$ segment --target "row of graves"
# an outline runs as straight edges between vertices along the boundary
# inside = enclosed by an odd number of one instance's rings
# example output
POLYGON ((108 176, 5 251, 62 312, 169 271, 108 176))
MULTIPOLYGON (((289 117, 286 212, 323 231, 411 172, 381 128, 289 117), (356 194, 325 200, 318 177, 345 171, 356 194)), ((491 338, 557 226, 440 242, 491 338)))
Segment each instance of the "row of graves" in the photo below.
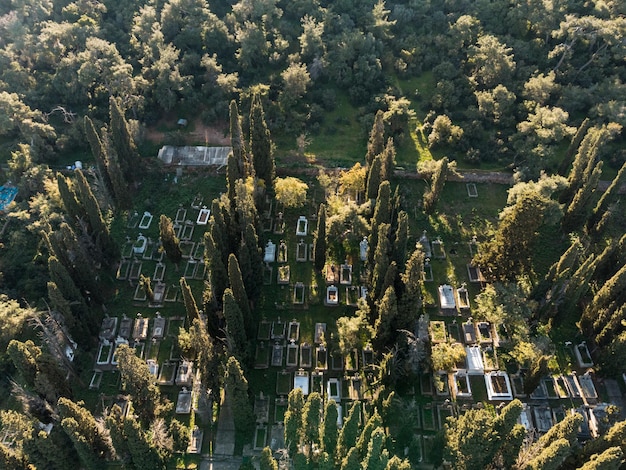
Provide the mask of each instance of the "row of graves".
MULTIPOLYGON (((133 304, 143 311, 134 316, 108 317, 103 320, 99 336, 100 342, 89 389, 98 390, 108 374, 116 374, 118 369, 116 350, 122 344, 128 345, 140 359, 144 359, 155 381, 175 402, 175 413, 183 417, 211 408, 201 392, 201 380, 193 362, 181 357, 176 346, 176 338, 180 328, 184 323, 184 318, 167 314, 176 303, 183 302, 178 281, 181 274, 187 279, 203 280, 206 275, 202 237, 210 217, 210 210, 204 205, 202 196, 197 195, 189 206, 179 205, 172 221, 183 255, 184 271, 175 273, 167 260, 159 238, 158 220, 154 222, 155 216, 146 210, 143 214, 134 212, 129 215, 126 228, 127 235, 117 273, 117 280, 130 284, 133 304), (150 278, 153 294, 151 299, 147 298, 146 289, 138 282, 142 275, 150 278), (146 313, 145 307, 159 309, 154 313, 146 313)), ((203 430, 196 426, 191 431, 189 453, 202 453, 203 430)))
MULTIPOLYGON (((499 348, 510 341, 506 330, 484 321, 475 321, 471 316, 471 305, 467 284, 463 283, 458 287, 443 283, 437 287, 439 315, 446 320, 433 320, 429 322, 429 338, 432 345, 446 342, 461 345, 465 351, 465 359, 450 372, 440 371, 421 375, 420 384, 420 394, 433 397, 433 402, 423 406, 420 414, 422 429, 426 431, 435 431, 442 428, 447 416, 456 415, 469 407, 481 406, 484 399, 496 403, 504 403, 518 397, 525 405, 519 421, 529 432, 544 433, 570 413, 577 412, 583 416, 584 422, 580 430, 581 439, 597 435, 598 423, 606 405, 598 402, 598 395, 592 374, 593 361, 585 343, 576 344, 566 343, 566 348, 575 369, 572 373, 543 377, 535 391, 528 395, 524 390, 524 375, 521 370, 509 375, 498 357, 499 348)), ((425 283, 433 281, 432 260, 446 259, 447 255, 443 241, 439 238, 430 241, 425 231, 418 242, 425 253, 424 276, 425 283)), ((481 283, 485 282, 479 267, 472 265, 470 259, 466 265, 469 283, 481 283)), ((479 245, 474 237, 469 243, 469 254, 473 257, 479 245)))

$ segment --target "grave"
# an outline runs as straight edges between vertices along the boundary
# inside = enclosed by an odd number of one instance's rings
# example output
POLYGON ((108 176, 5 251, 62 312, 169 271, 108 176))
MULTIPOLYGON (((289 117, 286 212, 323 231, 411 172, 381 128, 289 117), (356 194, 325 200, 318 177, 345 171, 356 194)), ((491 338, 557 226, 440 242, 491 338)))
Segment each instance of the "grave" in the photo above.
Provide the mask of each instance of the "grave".
POLYGON ((198 210, 201 206, 202 205, 203 199, 202 195, 198 194, 194 197, 194 198, 191 204, 191 208, 198 210))
POLYGON ((191 240, 193 236, 195 226, 194 226, 193 222, 189 221, 185 221, 181 235, 180 240, 187 241, 191 240))
POLYGON ((132 229, 136 228, 139 222, 140 218, 140 217, 137 211, 135 211, 131 214, 129 214, 129 216, 127 224, 127 228, 132 229))
POLYGON ((458 325, 456 322, 452 322, 454 323, 447 324, 447 332, 452 342, 461 343, 462 339, 458 325))
POLYGON ((294 384, 293 388, 300 388, 306 397, 309 393, 309 373, 300 368, 294 375, 294 384))
POLYGON ((432 379, 432 375, 429 373, 422 373, 420 376, 420 393, 423 395, 427 395, 432 396, 433 394, 432 379))
POLYGON ((428 403, 423 406, 422 411, 422 417, 423 429, 429 431, 435 431, 436 429, 435 414, 434 416, 433 408, 431 403, 428 403))
POLYGON ((485 371, 495 370, 499 368, 496 350, 490 345, 482 348, 483 361, 484 365, 485 371))
POLYGON ((96 365, 106 365, 110 363, 113 352, 114 347, 113 343, 107 341, 100 343, 98 353, 96 357, 96 365))
POLYGON ((374 353, 372 348, 370 344, 368 343, 364 348, 362 351, 362 360, 363 368, 366 369, 374 365, 374 353))
POLYGON ((441 310, 445 310, 456 311, 456 303, 454 293, 454 289, 449 284, 445 284, 438 287, 439 301, 441 310))
POLYGON ((279 320, 272 323, 271 336, 271 340, 284 339, 285 337, 285 333, 286 327, 285 322, 279 320))
POLYGON ((480 375, 484 374, 484 369, 483 356, 480 347, 476 346, 465 347, 466 355, 466 361, 467 365, 466 369, 468 374, 473 375, 480 375))
POLYGON ((333 399, 336 403, 340 403, 341 399, 341 385, 340 381, 336 378, 329 378, 327 382, 327 388, 326 386, 327 395, 327 399, 333 399))
POLYGON ((264 341, 258 341, 255 348, 255 360, 254 365, 255 369, 265 369, 269 367, 270 357, 270 347, 269 349, 264 341))
POLYGON ((195 246, 195 242, 189 241, 181 241, 179 244, 182 254, 182 258, 186 259, 191 258, 191 253, 192 255, 195 246))
POLYGON ((166 319, 162 317, 159 312, 157 312, 153 324, 152 334, 152 338, 158 340, 163 338, 165 333, 166 319))
POLYGON ((315 257, 314 252, 314 246, 313 244, 309 244, 308 247, 308 260, 312 262, 313 262, 315 257))
POLYGON ((199 260, 203 260, 204 258, 204 244, 199 242, 196 246, 192 255, 193 258, 199 260))
POLYGON ((133 300, 135 301, 142 302, 146 301, 147 297, 147 294, 144 286, 140 283, 138 283, 135 288, 135 290, 133 296, 133 300))
POLYGON ((547 398, 547 392, 545 388, 545 384, 541 381, 534 391, 530 394, 530 398, 534 400, 543 400, 547 398))
POLYGON ((517 398, 524 398, 527 396, 524 390, 524 381, 522 376, 518 374, 510 376, 511 382, 513 395, 517 398))
POLYGON ((304 216, 300 216, 297 221, 296 228, 296 235, 299 236, 306 236, 308 233, 308 219, 304 216))
POLYGON ((359 297, 359 287, 357 286, 349 286, 347 287, 346 288, 346 304, 350 306, 357 306, 357 304, 359 297))
POLYGON ((327 358, 328 356, 326 348, 322 345, 321 345, 316 348, 316 364, 315 368, 319 370, 327 370, 328 368, 328 363, 327 358))
MULTIPOLYGON (((145 347, 145 343, 141 342, 134 342, 133 346, 132 347, 134 353, 138 358, 143 359, 145 347)), ((116 344, 128 344, 128 340, 124 339, 125 338, 118 337, 116 340, 116 344)))
POLYGON ((271 263, 275 261, 276 253, 276 246, 271 240, 269 241, 268 241, 265 247, 264 254, 264 262, 267 263, 271 263))
POLYGON ((476 343, 476 333, 474 325, 472 321, 468 320, 467 322, 463 323, 462 327, 463 329, 463 340, 466 345, 471 345, 476 343))
POLYGON ((327 287, 326 291, 325 304, 327 306, 337 306, 339 303, 339 299, 338 290, 336 286, 332 285, 327 287))
POLYGON ((461 287, 457 289, 457 294, 458 306, 460 310, 467 310, 471 307, 470 306, 469 294, 464 283, 461 287))
POLYGON ((299 340, 300 328, 300 323, 295 320, 293 320, 289 323, 288 336, 288 340, 297 342, 299 340))
POLYGON ((184 222, 186 218, 187 210, 182 207, 182 205, 180 205, 177 211, 175 218, 175 223, 182 223, 184 222))
POLYGON ((133 248, 134 242, 130 241, 129 237, 127 237, 127 240, 121 250, 121 255, 123 259, 127 259, 132 257, 134 253, 133 248))
POLYGON ((299 240, 301 241, 296 245, 296 261, 299 262, 306 262, 308 258, 307 257, 307 248, 308 248, 307 244, 305 244, 303 240, 299 240))
POLYGON ((163 280, 166 268, 166 265, 162 263, 157 263, 153 274, 152 280, 158 282, 163 280))
POLYGON ((176 302, 178 298, 178 294, 180 291, 180 287, 176 285, 169 285, 166 290, 166 291, 164 299, 165 302, 176 302))
POLYGON ((450 394, 448 377, 448 373, 444 371, 440 371, 435 373, 433 379, 435 390, 437 396, 449 396, 450 394))
POLYGON ((346 262, 340 266, 340 284, 345 285, 351 285, 352 283, 352 265, 346 262))
POLYGON ((342 371, 343 369, 343 358, 339 351, 333 351, 333 352, 330 356, 330 366, 331 370, 336 371, 342 371))
POLYGON ((297 367, 298 363, 298 358, 299 346, 293 342, 292 342, 287 345, 286 366, 289 367, 297 367))
POLYGON ((300 368, 312 368, 312 346, 307 343, 303 343, 300 348, 300 368))
POLYGON ((111 341, 115 338, 116 334, 117 327, 118 321, 118 317, 110 317, 106 316, 102 321, 100 330, 99 334, 99 338, 103 341, 111 341))
POLYGON ((360 260, 363 262, 367 260, 368 251, 369 247, 367 239, 367 237, 363 237, 362 241, 359 244, 359 252, 360 260))
POLYGON ((443 243, 440 238, 435 239, 437 240, 433 240, 432 245, 432 257, 436 259, 445 259, 446 255, 443 243))
POLYGON ((326 284, 335 284, 339 282, 339 273, 337 267, 334 265, 326 265, 325 268, 325 274, 326 284))
POLYGON ((148 237, 148 241, 147 246, 142 256, 143 261, 144 260, 152 260, 153 257, 156 249, 156 246, 154 242, 149 238, 148 237))
POLYGON ((267 443, 268 430, 267 425, 256 425, 255 432, 253 444, 253 449, 257 451, 261 450, 266 447, 267 443))
POLYGON ((154 292, 153 303, 155 305, 159 305, 162 303, 165 293, 165 291, 166 287, 164 283, 158 282, 157 282, 154 288, 154 292))
POLYGON ((531 432, 534 431, 534 427, 532 417, 532 411, 530 407, 525 403, 523 403, 523 408, 521 413, 518 419, 518 423, 523 425, 527 432, 531 432))
POLYGON ((485 282, 484 276, 483 276, 479 267, 477 266, 473 266, 468 264, 467 267, 468 275, 470 282, 485 282))
POLYGON ((462 398, 471 398, 472 394, 471 389, 469 377, 466 373, 462 372, 455 372, 454 377, 455 396, 462 398))
POLYGON ((177 372, 175 381, 176 385, 181 386, 191 386, 193 383, 193 367, 194 365, 192 361, 183 360, 179 367, 177 372))
POLYGON ((280 423, 284 422, 284 415, 288 408, 288 402, 286 397, 280 396, 276 398, 274 408, 274 421, 280 423))
POLYGON ((288 261, 287 252, 287 246, 285 242, 281 240, 279 245, 278 247, 278 251, 277 262, 280 263, 285 263, 288 261))
POLYGON ((133 332, 132 336, 135 341, 143 341, 147 339, 148 333, 149 320, 146 318, 144 318, 138 313, 134 323, 133 332))
POLYGON ((92 390, 98 390, 100 386, 103 374, 104 373, 100 370, 95 370, 93 374, 89 385, 89 389, 92 390))
POLYGON ((208 223, 210 215, 210 210, 205 206, 203 206, 200 210, 198 216, 196 220, 196 224, 199 225, 205 225, 208 223))
POLYGON ((282 367, 283 362, 284 348, 280 343, 276 342, 272 347, 272 350, 271 365, 275 367, 282 367))
POLYGON ((554 377, 547 377, 543 379, 543 380, 547 395, 548 399, 558 399, 560 398, 558 393, 556 389, 555 382, 553 378, 554 377))
POLYGON ((196 273, 197 268, 198 266, 198 262, 194 259, 189 259, 186 264, 184 273, 183 275, 185 279, 193 279, 196 273))
POLYGON ((120 322, 120 326, 118 336, 128 340, 131 336, 133 323, 133 319, 129 318, 128 318, 125 314, 120 322))
POLYGON ((574 348, 574 352, 577 360, 578 366, 581 368, 586 368, 593 367, 594 363, 587 346, 585 341, 579 344, 574 348))
POLYGON ((191 413, 192 401, 192 392, 183 387, 183 388, 178 394, 176 405, 176 409, 175 410, 176 414, 187 414, 191 413))
POLYGON ((303 283, 302 282, 298 282, 294 285, 293 298, 293 304, 298 305, 300 305, 304 304, 305 296, 305 287, 303 283))
POLYGON ((130 271, 128 277, 129 280, 138 280, 141 274, 142 268, 142 262, 138 260, 134 259, 136 260, 133 260, 130 267, 130 271))
POLYGON ((586 373, 586 374, 579 376, 578 378, 583 397, 587 400, 597 400, 598 396, 595 386, 592 379, 591 375, 586 373))
POLYGON ((580 398, 581 396, 581 391, 578 379, 578 377, 573 373, 565 377, 566 379, 569 390, 571 397, 576 398, 580 398))
POLYGON ((138 226, 139 229, 145 230, 149 228, 151 224, 153 219, 153 215, 149 212, 145 211, 142 216, 138 226))
POLYGON ((199 280, 201 280, 205 279, 207 267, 204 261, 200 260, 197 264, 197 266, 194 275, 194 279, 199 280))
POLYGON ((559 376, 554 378, 555 380, 555 387, 559 398, 568 398, 570 397, 569 390, 566 383, 566 379, 561 375, 559 376))
POLYGON ((155 381, 158 377, 159 366, 156 360, 152 359, 148 359, 146 362, 147 365, 152 376, 153 375, 155 379, 155 381))
POLYGON ((432 257, 432 253, 429 240, 427 236, 427 232, 423 230, 423 233, 418 242, 419 245, 421 245, 422 250, 424 253, 425 258, 430 258, 432 257))
POLYGON ((325 335, 327 327, 326 323, 316 323, 314 332, 315 332, 314 340, 315 344, 321 344, 325 342, 325 335))
POLYGON ((311 373, 311 390, 312 392, 316 392, 323 396, 323 372, 321 371, 316 370, 311 373))
POLYGON ((432 282, 433 280, 433 274, 432 267, 430 263, 430 258, 425 258, 423 266, 423 278, 424 282, 432 282))
POLYGON ((478 333, 478 339, 481 344, 493 344, 492 331, 491 324, 487 322, 480 322, 476 324, 476 329, 478 333))
POLYGON ((350 400, 362 400, 361 389, 361 380, 359 376, 350 377, 349 388, 348 393, 350 400))
POLYGON ((271 322, 264 320, 262 320, 259 324, 257 336, 257 339, 266 341, 270 339, 271 329, 271 322))
POLYGON ((292 388, 293 382, 291 373, 286 371, 277 372, 276 391, 276 395, 288 395, 292 388))
POLYGON ((536 406, 531 408, 532 409, 537 429, 540 433, 544 433, 548 431, 553 425, 552 417, 552 413, 550 408, 546 406, 536 406))
POLYGON ((476 198, 478 197, 478 193, 477 188, 475 183, 466 183, 466 186, 468 197, 472 198, 476 198))
POLYGON ((451 403, 446 403, 442 404, 437 404, 437 418, 438 416, 439 429, 441 429, 445 423, 447 418, 454 416, 454 411, 453 407, 451 403))
POLYGON ((133 244, 133 254, 140 255, 138 254, 143 254, 146 249, 147 243, 147 238, 141 234, 139 234, 136 240, 133 244))
POLYGON ((436 344, 437 343, 442 343, 446 341, 446 329, 445 322, 440 320, 436 321, 429 321, 429 335, 432 343, 436 344))
POLYGON ((254 413, 256 417, 256 423, 267 423, 269 420, 269 414, 270 402, 269 398, 264 395, 262 390, 256 398, 255 396, 254 407, 254 413))
POLYGON ((284 234, 285 224, 283 217, 283 213, 279 212, 275 220, 273 233, 276 234, 280 235, 284 234))
POLYGON ((485 374, 485 382, 487 389, 488 400, 512 400, 513 398, 512 390, 510 380, 507 373, 502 371, 493 371, 485 374))
POLYGON ((118 269, 116 273, 116 279, 119 280, 125 280, 127 279, 130 267, 130 263, 131 262, 126 259, 122 259, 119 265, 118 269))
POLYGON ((183 226, 180 224, 175 224, 174 223, 173 228, 176 238, 180 240, 181 235, 183 226))
POLYGON ((177 369, 177 362, 168 361, 168 362, 163 363, 157 380, 160 385, 173 385, 176 377, 177 369))
POLYGON ((273 268, 267 264, 263 264, 263 284, 266 285, 271 285, 273 277, 272 275, 273 273, 273 268))

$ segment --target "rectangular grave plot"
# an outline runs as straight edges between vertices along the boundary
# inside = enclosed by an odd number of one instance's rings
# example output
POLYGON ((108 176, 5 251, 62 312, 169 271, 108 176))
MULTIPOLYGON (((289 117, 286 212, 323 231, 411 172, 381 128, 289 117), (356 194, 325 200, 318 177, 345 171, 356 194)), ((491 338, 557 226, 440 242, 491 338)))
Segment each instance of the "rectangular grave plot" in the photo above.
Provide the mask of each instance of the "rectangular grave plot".
POLYGON ((182 224, 174 224, 173 227, 176 238, 181 239, 181 237, 183 226, 182 224))
POLYGON ((322 347, 318 347, 317 349, 316 347, 316 369, 323 370, 327 370, 328 366, 327 359, 327 351, 326 349, 322 347))
POLYGON ((282 367, 283 364, 284 348, 281 344, 274 344, 272 347, 272 354, 271 365, 275 367, 282 367))
POLYGON ((254 443, 254 447, 253 445, 254 450, 262 450, 266 446, 267 442, 268 430, 267 426, 263 425, 264 426, 257 426, 255 430, 254 443))
POLYGON ((286 263, 288 260, 288 254, 287 247, 286 243, 281 241, 281 242, 278 247, 277 260, 278 263, 286 263))
POLYGON ((307 248, 308 248, 306 244, 302 242, 301 242, 296 245, 296 261, 301 262, 306 262, 307 260, 307 248))
POLYGON ((202 205, 203 201, 203 197, 199 194, 195 196, 191 204, 191 208, 198 210, 199 210, 202 205))
POLYGON ((122 248, 121 254, 122 258, 127 259, 132 257, 134 253, 133 248, 134 243, 131 241, 127 241, 122 248))
POLYGON ((298 363, 298 356, 299 348, 297 344, 290 343, 287 347, 286 367, 296 367, 298 363))
POLYGON ((421 394, 424 395, 433 395, 432 377, 430 373, 425 373, 420 375, 420 386, 421 394))
POLYGON ((273 227, 273 233, 279 235, 283 234, 285 230, 285 223, 282 217, 277 217, 274 222, 273 227))
POLYGON ((116 279, 121 280, 126 280, 128 276, 131 264, 128 260, 124 259, 120 261, 120 264, 116 274, 116 279))
POLYGON ((164 249, 163 250, 161 246, 160 248, 156 249, 153 255, 152 260, 158 262, 162 262, 165 254, 164 249))
POLYGON ((344 361, 345 365, 345 370, 348 372, 354 372, 358 370, 358 353, 357 349, 352 349, 346 356, 344 361))
POLYGON ((195 275, 197 268, 198 264, 196 260, 192 259, 189 259, 186 264, 184 274, 184 278, 187 279, 193 279, 195 275))
POLYGON ((92 390, 98 390, 100 386, 102 378, 103 372, 100 370, 95 370, 93 374, 89 385, 89 389, 92 390))
POLYGON ((167 287, 165 294, 164 301, 167 302, 176 302, 178 298, 179 290, 180 292, 180 287, 175 285, 171 285, 167 287))
POLYGON ((351 287, 346 287, 346 301, 347 305, 352 306, 356 306, 359 296, 359 290, 358 286, 349 286, 351 287))
POLYGON ((437 407, 437 411, 439 427, 441 428, 445 423, 447 418, 450 417, 454 416, 452 405, 448 404, 446 405, 438 405, 437 407))
POLYGON ((187 210, 181 207, 178 208, 175 219, 175 223, 182 223, 184 222, 186 218, 187 210))
POLYGON ((310 261, 314 261, 314 246, 313 244, 309 244, 308 247, 308 260, 310 261))
POLYGON ((303 283, 296 283, 294 287, 293 300, 293 304, 300 305, 304 304, 305 298, 305 287, 303 283))
POLYGON ((306 343, 301 346, 300 351, 300 367, 305 368, 311 368, 312 364, 312 347, 306 343))
POLYGON ((462 343, 462 339, 458 325, 459 324, 453 323, 447 325, 447 329, 449 337, 451 338, 453 342, 462 343))
POLYGON ((291 341, 296 342, 299 340, 300 328, 300 323, 294 320, 289 323, 288 338, 291 341))
POLYGON ((323 373, 318 371, 316 371, 311 374, 311 392, 317 392, 323 395, 323 373))
POLYGON ((289 265, 286 265, 278 267, 278 274, 277 283, 281 285, 285 285, 289 284, 290 280, 290 267, 289 265))
POLYGON ((343 358, 339 352, 338 352, 331 355, 331 370, 336 371, 342 371, 344 366, 343 362, 343 358))
POLYGON ((132 280, 136 280, 140 278, 143 263, 141 261, 135 260, 131 263, 128 279, 132 280))
POLYGON ((157 283, 154 287, 153 305, 154 304, 161 304, 163 301, 165 294, 166 287, 165 284, 161 283, 157 283))
POLYGON ((468 197, 472 198, 476 198, 478 197, 478 193, 477 188, 475 183, 467 183, 466 186, 468 197))
POLYGON ((288 408, 288 403, 284 396, 276 399, 274 410, 274 421, 281 423, 284 421, 284 416, 288 408))
POLYGON ((157 380, 159 384, 164 385, 173 385, 176 376, 177 368, 177 364, 174 362, 165 362, 161 367, 158 378, 157 380))
POLYGON ((198 280, 202 280, 205 279, 207 268, 206 263, 205 265, 204 261, 201 261, 197 263, 197 268, 194 275, 194 279, 198 280))
POLYGON ((129 217, 127 224, 127 228, 132 229, 136 228, 138 224, 140 219, 140 215, 135 211, 129 217))
POLYGON ((292 388, 293 382, 292 373, 282 371, 277 373, 276 390, 276 395, 288 395, 292 388))
POLYGON ((272 281, 273 267, 266 264, 263 267, 263 284, 266 285, 271 285, 272 281))
POLYGON ((162 281, 164 277, 166 268, 166 265, 162 263, 157 263, 156 267, 155 268, 152 280, 155 281, 162 281))
POLYGON ((433 281, 433 277, 432 266, 429 264, 424 264, 423 277, 424 282, 431 282, 433 281))
POLYGON ((194 249, 192 256, 195 260, 200 260, 204 259, 204 244, 202 243, 198 243, 194 249))
POLYGON ((257 343, 255 353, 255 369, 265 369, 269 367, 270 357, 270 353, 271 349, 265 342, 261 341, 257 343))
POLYGON ((142 285, 138 283, 135 289, 134 295, 133 296, 133 300, 140 302, 143 302, 147 300, 147 295, 142 285))
POLYGON ((435 416, 433 408, 431 404, 426 404, 422 409, 422 421, 424 430, 432 431, 436 431, 436 425, 435 416))
POLYGON ((186 223, 183 225, 183 229, 181 235, 180 240, 187 241, 191 240, 193 236, 195 226, 191 223, 186 223))
POLYGON ((271 322, 265 321, 261 321, 258 328, 257 339, 263 341, 268 341, 270 338, 271 330, 271 326, 272 326, 271 322))
POLYGON ((262 228, 263 232, 271 232, 273 227, 273 220, 270 218, 264 218, 261 220, 262 228))
POLYGON ((142 256, 142 259, 147 260, 151 260, 153 257, 155 253, 156 249, 156 244, 150 240, 149 239, 145 250, 142 256))
POLYGON ((272 323, 271 338, 274 340, 279 339, 283 339, 285 338, 286 326, 285 322, 280 321, 276 321, 272 323))
POLYGON ((180 248, 182 252, 182 257, 185 258, 190 258, 195 246, 195 243, 190 241, 184 241, 180 242, 180 248))

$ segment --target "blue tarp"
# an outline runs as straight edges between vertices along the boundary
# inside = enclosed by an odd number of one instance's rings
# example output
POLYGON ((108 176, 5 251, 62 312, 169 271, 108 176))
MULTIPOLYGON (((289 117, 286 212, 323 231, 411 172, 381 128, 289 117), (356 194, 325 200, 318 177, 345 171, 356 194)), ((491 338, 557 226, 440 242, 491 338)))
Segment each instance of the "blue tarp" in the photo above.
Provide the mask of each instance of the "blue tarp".
POLYGON ((17 194, 18 190, 16 187, 10 187, 0 186, 0 211, 4 211, 7 207, 15 198, 17 194))

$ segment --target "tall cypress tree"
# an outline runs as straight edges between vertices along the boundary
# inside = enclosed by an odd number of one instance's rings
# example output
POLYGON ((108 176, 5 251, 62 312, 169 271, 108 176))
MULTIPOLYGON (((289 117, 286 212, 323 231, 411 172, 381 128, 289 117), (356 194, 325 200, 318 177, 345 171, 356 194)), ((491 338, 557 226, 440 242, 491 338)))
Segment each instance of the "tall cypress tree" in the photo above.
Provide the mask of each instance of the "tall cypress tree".
POLYGON ((223 313, 226 321, 228 345, 231 354, 240 358, 246 357, 246 350, 247 342, 245 325, 243 315, 231 289, 227 288, 224 292, 223 299, 223 313))
POLYGON ((250 307, 249 300, 247 295, 237 257, 232 253, 230 253, 228 261, 228 273, 230 286, 235 299, 241 311, 243 318, 246 332, 249 339, 253 338, 254 334, 254 324, 250 307))
POLYGON ((248 382, 242 370, 239 362, 234 356, 230 356, 227 361, 224 380, 224 384, 227 396, 229 397, 233 414, 235 428, 237 432, 244 432, 248 430, 253 422, 253 411, 250 404, 248 394, 248 382))
POLYGON ((337 405, 333 399, 329 399, 326 403, 324 411, 324 417, 320 432, 323 451, 332 457, 334 454, 336 448, 338 436, 338 429, 337 425, 338 413, 337 405))
POLYGON ((299 434, 302 427, 302 411, 304 407, 304 396, 301 388, 296 388, 291 390, 288 396, 288 407, 284 417, 284 440, 291 457, 295 456, 298 448, 300 438, 299 434))
POLYGON ((62 173, 57 173, 57 184, 63 205, 70 219, 75 221, 86 216, 86 214, 79 202, 76 194, 71 185, 71 183, 62 173))
POLYGON ((322 407, 322 400, 319 392, 313 392, 308 397, 302 412, 303 418, 301 432, 301 441, 305 446, 309 448, 309 453, 312 453, 312 445, 320 443, 320 411, 322 407))
POLYGON ((257 232, 254 225, 250 223, 245 226, 243 242, 246 244, 248 254, 250 258, 251 271, 249 274, 252 281, 246 284, 246 290, 249 298, 255 301, 259 298, 261 291, 261 284, 259 281, 263 275, 263 258, 261 250, 259 246, 257 232))
POLYGON ((618 199, 617 195, 621 187, 626 181, 626 161, 622 166, 606 191, 601 196, 593 210, 591 217, 587 220, 587 229, 590 230, 599 223, 603 215, 608 209, 610 205, 618 199))
POLYGON ((373 299, 378 299, 381 293, 381 289, 389 263, 390 244, 389 237, 390 224, 381 224, 378 228, 377 242, 375 250, 373 250, 373 259, 372 282, 371 280, 372 290, 371 294, 373 299))
POLYGON ((126 181, 131 182, 136 180, 139 166, 138 155, 136 147, 127 121, 117 99, 111 96, 109 100, 110 123, 112 143, 119 160, 120 167, 126 181))
POLYGON ((269 194, 273 194, 273 184, 275 176, 275 166, 270 132, 265 121, 265 117, 260 95, 256 92, 252 98, 250 114, 250 149, 254 165, 254 170, 257 177, 265 182, 265 186, 269 194))
POLYGON ((407 247, 409 231, 408 224, 408 214, 404 211, 399 211, 397 219, 397 224, 393 246, 393 253, 392 257, 396 262, 400 270, 404 269, 407 251, 407 247))
POLYGON ((449 165, 449 161, 447 157, 443 157, 438 163, 432 176, 431 175, 430 187, 423 195, 424 211, 428 214, 433 214, 448 176, 449 165))
POLYGON ((187 318, 187 322, 190 326, 193 321, 199 317, 199 311, 191 289, 188 284, 185 278, 181 277, 179 281, 180 286, 183 297, 187 318))
POLYGON ((393 138, 390 137, 387 142, 383 151, 381 154, 381 180, 388 180, 393 177, 394 172, 395 168, 395 162, 396 152, 394 144, 393 138))
POLYGON ((366 186, 366 199, 372 201, 376 199, 378 195, 381 182, 381 174, 382 160, 380 154, 374 157, 371 165, 368 168, 368 174, 366 186))
POLYGON ((336 455, 337 460, 339 461, 343 460, 351 449, 354 449, 358 453, 356 449, 357 440, 359 436, 360 410, 361 412, 360 402, 356 401, 352 406, 347 416, 339 433, 337 444, 336 455))
POLYGON ((227 161, 226 181, 227 185, 227 193, 231 208, 234 209, 235 201, 236 182, 241 179, 241 174, 239 171, 237 162, 236 158, 232 152, 228 154, 227 161))
POLYGON ((108 227, 104 220, 100 206, 92 191, 90 186, 83 173, 80 169, 75 170, 76 177, 76 181, 80 196, 80 201, 84 207, 88 220, 92 239, 103 255, 105 261, 110 262, 116 257, 116 249, 108 227))
POLYGON ((373 125, 369 137, 366 156, 366 164, 370 168, 375 157, 383 152, 385 144, 384 138, 385 130, 384 122, 383 118, 384 114, 382 110, 378 110, 375 116, 373 125))
POLYGON ((211 290, 213 296, 217 299, 221 299, 228 284, 228 274, 223 262, 222 261, 222 255, 215 242, 210 232, 205 232, 204 237, 204 247, 205 245, 204 256, 205 262, 208 268, 209 276, 209 281, 212 287, 211 290))
POLYGON ((171 219, 165 215, 161 214, 159 225, 160 233, 160 238, 166 254, 172 263, 178 265, 182 259, 182 253, 179 240, 176 236, 171 219))
POLYGON ((108 158, 105 146, 101 139, 99 134, 94 125, 93 121, 87 116, 84 117, 84 122, 86 137, 89 143, 93 155, 96 161, 97 168, 105 183, 110 192, 113 188, 111 181, 108 174, 108 158))
POLYGON ((254 175, 254 169, 247 151, 246 144, 241 125, 241 119, 236 100, 231 100, 229 108, 231 145, 233 150, 233 155, 235 159, 236 167, 236 173, 239 175, 238 178, 246 178, 254 175))
POLYGON ((313 242, 314 246, 313 248, 314 254, 314 265, 316 270, 321 271, 325 265, 327 245, 326 238, 326 208, 323 203, 319 206, 317 221, 317 227, 313 242))

